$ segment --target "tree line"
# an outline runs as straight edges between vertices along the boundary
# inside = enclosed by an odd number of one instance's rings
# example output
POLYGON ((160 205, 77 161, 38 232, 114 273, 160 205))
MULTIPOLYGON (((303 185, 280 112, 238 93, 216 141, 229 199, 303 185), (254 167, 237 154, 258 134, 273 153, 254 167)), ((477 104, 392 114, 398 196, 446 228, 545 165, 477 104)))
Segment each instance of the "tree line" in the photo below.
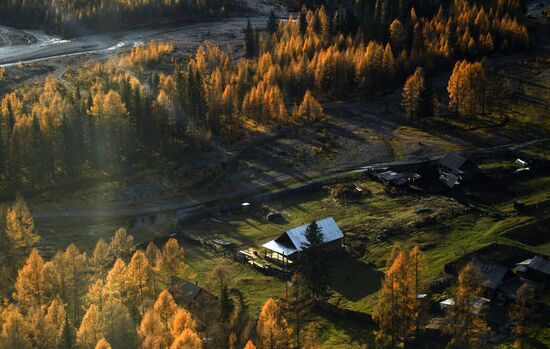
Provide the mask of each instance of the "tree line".
POLYGON ((193 20, 200 16, 217 17, 224 16, 247 8, 242 1, 214 0, 185 0, 181 1, 171 0, 164 1, 144 0, 140 1, 126 0, 73 0, 51 1, 37 1, 23 2, 15 0, 7 0, 0 3, 0 21, 5 24, 13 25, 18 27, 25 26, 40 27, 49 32, 61 35, 74 35, 88 31, 104 31, 121 29, 132 25, 157 22, 164 19, 193 20))
MULTIPOLYGON (((513 94, 513 85, 503 70, 496 71, 489 63, 485 57, 483 60, 471 62, 462 60, 456 62, 451 75, 447 83, 448 101, 448 107, 453 115, 463 118, 471 125, 476 115, 483 115, 491 111, 497 111, 504 122, 504 102, 513 94)), ((440 102, 433 89, 431 81, 422 67, 418 67, 407 79, 402 90, 402 105, 405 111, 405 115, 411 124, 416 121, 423 121, 427 118, 440 116, 440 102)))
MULTIPOLYGON (((113 171, 131 167, 154 156, 169 157, 200 142, 215 140, 229 143, 239 139, 258 126, 276 127, 280 125, 310 122, 322 115, 323 109, 319 100, 352 96, 364 98, 391 90, 402 83, 406 83, 404 106, 411 121, 423 114, 436 115, 439 101, 435 100, 429 79, 434 72, 464 59, 472 60, 495 51, 512 51, 525 49, 529 43, 526 29, 519 21, 519 5, 513 0, 477 4, 458 0, 447 6, 441 4, 436 11, 421 10, 426 16, 420 17, 411 3, 385 0, 374 3, 358 1, 345 10, 355 13, 372 11, 381 22, 372 28, 386 28, 367 35, 362 24, 356 22, 357 28, 346 28, 342 19, 345 13, 340 10, 331 15, 324 6, 315 10, 302 9, 296 20, 278 21, 272 14, 269 18, 266 32, 260 32, 249 24, 244 32, 245 59, 235 59, 226 51, 207 43, 198 49, 188 62, 169 59, 174 48, 169 44, 154 43, 139 47, 106 62, 91 64, 75 71, 73 88, 50 77, 42 86, 29 86, 6 94, 1 102, 0 155, 0 181, 8 192, 23 188, 38 188, 76 177, 88 170, 113 171), (410 73, 417 77, 407 82, 410 73), (422 74, 423 86, 417 82, 422 74), (423 70, 413 74, 419 66, 423 70)), ((469 89, 479 89, 487 85, 490 79, 473 79, 475 70, 463 68, 456 74, 473 77, 465 80, 454 75, 450 86, 451 108, 461 114, 472 114, 472 108, 465 107, 465 102, 476 109, 479 93, 465 93, 469 89)))

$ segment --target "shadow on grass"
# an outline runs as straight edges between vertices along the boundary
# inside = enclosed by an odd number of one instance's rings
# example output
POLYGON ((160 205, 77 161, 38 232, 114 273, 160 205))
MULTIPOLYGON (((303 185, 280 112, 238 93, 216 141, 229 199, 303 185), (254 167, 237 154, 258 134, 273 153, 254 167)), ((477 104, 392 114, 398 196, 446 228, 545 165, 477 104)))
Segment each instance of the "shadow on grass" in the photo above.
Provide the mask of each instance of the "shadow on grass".
POLYGON ((332 271, 332 279, 330 285, 333 290, 341 295, 348 300, 353 301, 358 301, 366 296, 374 293, 379 290, 383 273, 376 270, 372 267, 361 261, 349 255, 335 259, 332 271))
POLYGON ((377 328, 369 322, 365 322, 321 310, 317 310, 317 314, 318 318, 313 320, 318 323, 322 339, 325 343, 325 347, 336 348, 357 349, 374 348, 374 342, 373 331, 377 328))

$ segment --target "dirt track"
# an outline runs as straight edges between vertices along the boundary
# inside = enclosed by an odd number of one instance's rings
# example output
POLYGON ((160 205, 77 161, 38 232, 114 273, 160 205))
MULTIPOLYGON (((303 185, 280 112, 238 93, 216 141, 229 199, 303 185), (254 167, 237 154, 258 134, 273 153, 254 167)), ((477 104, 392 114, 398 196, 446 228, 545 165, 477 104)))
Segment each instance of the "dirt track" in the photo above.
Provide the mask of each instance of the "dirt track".
MULTIPOLYGON (((61 40, 57 38, 50 37, 28 45, 9 45, 8 41, 11 36, 5 35, 8 46, 0 47, 0 66, 9 66, 21 63, 28 64, 51 59, 87 55, 110 55, 124 50, 128 50, 133 46, 152 41, 164 40, 173 43, 175 47, 184 50, 194 49, 205 41, 209 41, 220 45, 233 47, 241 41, 242 32, 246 25, 248 18, 244 17, 235 17, 226 19, 175 27, 166 27, 158 29, 139 29, 110 33, 78 37, 68 40, 61 40)), ((264 26, 267 18, 262 16, 250 17, 251 23, 255 26, 264 26)))

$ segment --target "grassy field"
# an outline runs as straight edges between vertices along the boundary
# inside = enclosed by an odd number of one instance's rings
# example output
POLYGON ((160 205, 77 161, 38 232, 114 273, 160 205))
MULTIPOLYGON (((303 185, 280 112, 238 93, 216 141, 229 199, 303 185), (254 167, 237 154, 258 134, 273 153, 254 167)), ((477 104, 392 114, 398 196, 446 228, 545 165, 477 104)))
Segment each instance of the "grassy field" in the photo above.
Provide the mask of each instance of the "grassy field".
MULTIPOLYGON (((426 282, 432 282, 444 276, 444 265, 463 255, 494 242, 522 247, 535 253, 550 254, 550 241, 537 245, 523 243, 517 234, 530 233, 535 226, 543 234, 542 226, 550 217, 550 209, 541 210, 529 215, 508 215, 498 218, 468 210, 456 200, 444 195, 426 194, 422 192, 395 193, 386 191, 380 184, 369 180, 357 182, 367 194, 355 202, 343 202, 332 197, 328 190, 270 203, 270 207, 281 212, 286 221, 282 224, 274 224, 250 212, 217 217, 222 223, 207 220, 185 227, 187 231, 206 238, 222 237, 234 243, 240 248, 256 247, 280 234, 284 230, 309 222, 313 219, 333 216, 348 238, 360 235, 370 238, 363 255, 349 256, 334 259, 329 302, 342 308, 371 314, 377 302, 377 294, 388 254, 396 243, 407 245, 417 244, 424 250, 428 268, 426 282), (377 233, 388 229, 402 232, 389 242, 372 242, 377 233), (438 217, 434 223, 422 224, 426 219, 417 209, 431 210, 430 217, 438 217)), ((471 188, 471 195, 485 198, 486 204, 504 212, 511 212, 514 200, 521 199, 527 202, 539 202, 550 197, 550 176, 541 174, 527 178, 515 177, 498 182, 495 191, 483 191, 479 188, 471 188)), ((280 280, 260 274, 231 261, 234 277, 234 286, 240 288, 247 297, 253 311, 258 311, 267 297, 276 297, 284 293, 284 285, 280 280)), ((314 318, 324 330, 322 339, 326 348, 360 347, 370 337, 360 335, 365 330, 352 324, 343 326, 339 324, 342 319, 314 318)), ((192 246, 188 251, 188 261, 201 278, 221 257, 211 258, 192 246)), ((489 159, 487 168, 499 167, 491 162, 497 161, 508 167, 508 161, 489 159)))

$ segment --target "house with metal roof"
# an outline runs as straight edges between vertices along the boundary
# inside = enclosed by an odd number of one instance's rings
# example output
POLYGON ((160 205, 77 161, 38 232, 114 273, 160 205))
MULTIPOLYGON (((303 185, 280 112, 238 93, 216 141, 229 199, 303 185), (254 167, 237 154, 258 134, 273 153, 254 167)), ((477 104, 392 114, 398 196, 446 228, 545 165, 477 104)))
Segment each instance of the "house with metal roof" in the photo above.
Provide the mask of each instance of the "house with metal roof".
MULTIPOLYGON (((304 225, 288 230, 275 239, 261 245, 270 252, 291 260, 295 260, 298 258, 303 246, 307 241, 305 235, 309 223, 304 225)), ((339 250, 342 246, 343 238, 343 234, 333 218, 330 217, 315 221, 316 222, 323 236, 324 248, 330 251, 339 250)))

